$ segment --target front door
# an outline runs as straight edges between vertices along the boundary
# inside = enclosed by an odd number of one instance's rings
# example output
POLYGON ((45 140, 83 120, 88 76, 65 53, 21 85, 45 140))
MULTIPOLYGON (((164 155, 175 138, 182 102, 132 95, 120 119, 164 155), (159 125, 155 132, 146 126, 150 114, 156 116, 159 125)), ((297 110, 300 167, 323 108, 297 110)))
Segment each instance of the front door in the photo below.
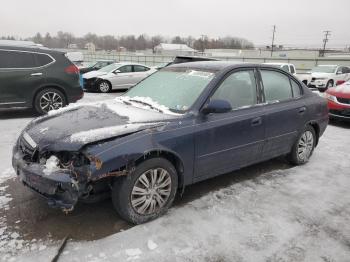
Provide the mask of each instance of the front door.
POLYGON ((131 87, 133 84, 133 66, 131 65, 125 65, 117 69, 118 73, 117 72, 116 76, 111 79, 112 87, 114 89, 125 89, 131 87))
POLYGON ((225 113, 214 113, 201 117, 197 126, 198 131, 195 135, 195 181, 201 180, 210 177, 228 172, 250 164, 257 161, 261 155, 264 138, 264 121, 263 117, 264 113, 261 107, 257 105, 259 101, 255 70, 253 69, 232 72, 220 85, 210 99, 221 99, 226 100, 231 103, 232 111, 225 113))

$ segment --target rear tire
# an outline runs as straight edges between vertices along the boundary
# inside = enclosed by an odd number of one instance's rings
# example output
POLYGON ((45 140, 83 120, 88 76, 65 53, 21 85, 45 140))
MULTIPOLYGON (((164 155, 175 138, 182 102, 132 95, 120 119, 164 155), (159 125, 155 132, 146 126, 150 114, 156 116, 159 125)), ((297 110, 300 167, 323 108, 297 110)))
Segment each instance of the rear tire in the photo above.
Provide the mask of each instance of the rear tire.
POLYGON ((287 157, 287 160, 292 164, 296 165, 300 165, 304 164, 308 162, 311 156, 316 145, 316 135, 315 131, 313 127, 309 125, 308 124, 305 128, 298 137, 298 138, 293 146, 291 151, 287 157))
POLYGON ((66 106, 67 105, 67 101, 63 93, 60 91, 54 88, 46 88, 42 90, 35 96, 34 101, 34 108, 37 113, 41 115, 48 113, 49 111, 59 109, 66 106))
POLYGON ((167 160, 163 158, 151 158, 139 164, 133 172, 127 176, 117 179, 114 184, 112 190, 112 201, 115 208, 120 217, 129 222, 135 224, 141 224, 157 218, 165 213, 172 204, 176 194, 178 183, 178 179, 176 170, 172 164, 167 160))

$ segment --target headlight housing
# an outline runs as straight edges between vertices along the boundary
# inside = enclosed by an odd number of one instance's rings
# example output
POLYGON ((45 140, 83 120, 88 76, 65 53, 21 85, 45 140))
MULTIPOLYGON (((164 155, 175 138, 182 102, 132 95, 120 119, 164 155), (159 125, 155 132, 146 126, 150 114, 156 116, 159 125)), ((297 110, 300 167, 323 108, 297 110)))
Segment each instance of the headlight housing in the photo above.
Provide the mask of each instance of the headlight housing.
POLYGON ((331 95, 327 93, 325 93, 325 98, 336 103, 338 103, 336 96, 331 95))
POLYGON ((79 152, 60 151, 62 152, 51 152, 53 153, 48 152, 40 156, 40 162, 43 163, 53 155, 59 160, 59 164, 58 162, 59 167, 63 168, 64 169, 72 169, 81 167, 90 163, 89 159, 83 154, 79 152))

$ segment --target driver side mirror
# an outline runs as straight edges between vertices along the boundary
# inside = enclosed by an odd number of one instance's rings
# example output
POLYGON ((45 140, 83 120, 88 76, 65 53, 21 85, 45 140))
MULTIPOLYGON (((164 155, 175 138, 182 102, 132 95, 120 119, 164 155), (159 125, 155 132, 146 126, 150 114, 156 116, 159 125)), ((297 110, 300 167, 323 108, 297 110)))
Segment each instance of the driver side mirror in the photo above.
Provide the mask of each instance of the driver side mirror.
POLYGON ((120 70, 116 70, 112 73, 117 74, 121 72, 120 70))
POLYGON ((341 71, 337 71, 336 75, 337 73, 337 75, 342 74, 344 73, 341 71))
POLYGON ((212 99, 214 100, 210 100, 208 104, 203 107, 201 111, 203 114, 218 113, 223 113, 228 112, 232 110, 232 108, 230 104, 227 100, 219 99, 212 99))

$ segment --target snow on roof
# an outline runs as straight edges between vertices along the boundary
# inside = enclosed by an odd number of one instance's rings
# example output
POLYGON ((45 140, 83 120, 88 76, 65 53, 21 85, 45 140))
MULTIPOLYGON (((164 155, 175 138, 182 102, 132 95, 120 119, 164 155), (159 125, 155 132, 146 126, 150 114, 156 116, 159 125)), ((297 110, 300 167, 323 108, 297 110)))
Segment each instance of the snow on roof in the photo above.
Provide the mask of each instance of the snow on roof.
POLYGON ((181 50, 182 51, 195 51, 195 49, 191 48, 188 46, 184 44, 171 44, 165 43, 161 43, 155 48, 159 48, 164 50, 175 51, 181 50))

